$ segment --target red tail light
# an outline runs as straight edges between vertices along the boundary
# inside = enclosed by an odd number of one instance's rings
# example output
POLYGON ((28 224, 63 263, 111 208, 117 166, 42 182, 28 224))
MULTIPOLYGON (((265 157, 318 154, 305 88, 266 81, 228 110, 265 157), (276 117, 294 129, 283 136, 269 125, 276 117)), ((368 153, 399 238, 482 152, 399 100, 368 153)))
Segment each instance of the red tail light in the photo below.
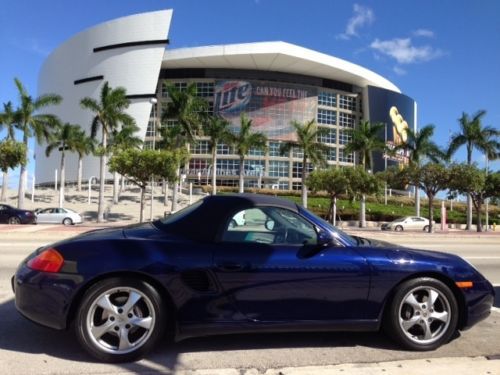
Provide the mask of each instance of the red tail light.
POLYGON ((35 257, 27 262, 27 266, 32 269, 45 272, 58 273, 64 264, 64 259, 60 253, 56 250, 52 248, 49 248, 44 250, 35 257))

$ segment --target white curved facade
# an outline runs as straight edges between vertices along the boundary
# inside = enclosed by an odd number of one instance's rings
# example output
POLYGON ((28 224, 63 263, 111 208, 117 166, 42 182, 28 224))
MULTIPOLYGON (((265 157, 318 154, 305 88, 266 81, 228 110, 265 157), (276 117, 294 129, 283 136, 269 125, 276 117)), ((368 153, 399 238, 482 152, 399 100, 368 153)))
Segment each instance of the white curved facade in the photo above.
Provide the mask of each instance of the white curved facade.
MULTIPOLYGON (((91 112, 80 107, 80 100, 87 96, 98 99, 102 85, 107 80, 111 87, 124 87, 129 95, 137 97, 132 99, 128 112, 136 121, 144 137, 152 105, 148 96, 155 93, 171 20, 172 9, 129 16, 106 22, 81 32, 57 48, 45 61, 39 75, 38 94, 55 93, 63 97, 63 104, 45 110, 56 115, 63 121, 79 125, 90 133, 91 112)), ((54 181, 54 170, 58 168, 60 160, 60 154, 54 151, 48 159, 45 155, 45 145, 37 145, 35 150, 36 160, 36 182, 41 183, 54 181)), ((98 158, 86 157, 83 164, 83 178, 87 179, 93 176, 98 176, 99 168, 98 158)), ((68 155, 66 177, 67 181, 75 181, 77 177, 77 155, 68 155)))
POLYGON ((345 82, 361 87, 374 86, 400 93, 399 88, 383 77, 365 68, 347 61, 299 46, 284 42, 264 42, 176 49, 165 51, 162 67, 167 69, 196 68, 240 69, 279 72, 309 76, 345 82))

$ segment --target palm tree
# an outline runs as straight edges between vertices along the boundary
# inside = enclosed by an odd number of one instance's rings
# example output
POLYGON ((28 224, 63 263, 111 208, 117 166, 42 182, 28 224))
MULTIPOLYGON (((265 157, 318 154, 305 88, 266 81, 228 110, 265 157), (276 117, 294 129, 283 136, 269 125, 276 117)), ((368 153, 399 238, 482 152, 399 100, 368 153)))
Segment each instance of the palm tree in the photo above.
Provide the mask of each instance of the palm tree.
POLYGON ((231 133, 228 139, 229 143, 235 148, 236 153, 239 157, 239 193, 244 193, 244 182, 245 160, 246 156, 252 148, 261 149, 265 149, 266 147, 267 137, 261 133, 256 133, 251 131, 252 124, 252 120, 248 118, 245 112, 241 112, 240 117, 240 130, 238 134, 231 133))
MULTIPOLYGON (((498 142, 496 138, 500 135, 500 131, 492 127, 488 126, 483 127, 481 120, 486 114, 486 110, 479 110, 472 117, 464 112, 459 120, 460 131, 452 134, 446 156, 451 157, 461 146, 465 145, 467 153, 467 164, 472 166, 472 155, 474 148, 481 152, 486 153, 487 157, 491 156, 495 148, 498 150, 498 142)), ((472 201, 469 193, 467 196, 467 223, 466 230, 472 230, 472 201)))
POLYGON ((291 124, 295 130, 297 137, 297 141, 292 141, 282 144, 280 151, 283 154, 288 153, 294 147, 298 147, 302 149, 303 153, 302 172, 302 176, 301 180, 302 184, 302 205, 307 209, 307 188, 306 184, 308 173, 307 163, 310 162, 314 165, 318 165, 322 166, 326 165, 325 155, 328 151, 328 147, 318 141, 318 138, 324 133, 328 132, 328 129, 318 127, 315 120, 313 119, 303 124, 297 121, 292 121, 291 124))
MULTIPOLYGON (((206 100, 201 97, 197 96, 197 91, 196 84, 192 83, 184 89, 180 89, 172 85, 166 85, 168 96, 170 100, 167 104, 161 119, 162 123, 166 123, 169 120, 175 120, 178 126, 176 138, 180 136, 183 146, 177 145, 178 149, 195 141, 196 134, 198 135, 205 117, 208 106, 206 100)), ((171 211, 177 211, 177 198, 178 180, 173 183, 172 206, 171 211)), ((180 177, 180 164, 177 169, 178 171, 177 176, 180 177)))
MULTIPOLYGON (((381 139, 379 135, 385 127, 385 123, 376 123, 372 124, 368 121, 361 121, 357 128, 345 130, 345 133, 352 135, 352 139, 345 145, 345 151, 349 153, 354 152, 358 153, 361 165, 365 171, 373 171, 373 160, 372 155, 374 151, 383 151, 386 147, 385 142, 381 139)), ((366 196, 363 194, 361 198, 359 222, 359 227, 366 227, 366 196)))
MULTIPOLYGON (((140 130, 134 122, 129 124, 124 124, 119 131, 114 130, 108 146, 109 150, 114 154, 122 150, 131 149, 138 149, 142 146, 143 142, 141 138, 136 135, 140 130)), ((113 174, 113 178, 114 182, 113 187, 113 203, 118 204, 118 190, 119 180, 118 173, 115 171, 113 174)))
POLYGON ((79 125, 74 125, 66 122, 64 125, 59 125, 53 134, 52 139, 47 145, 45 154, 48 158, 54 149, 61 151, 60 174, 59 205, 59 208, 63 206, 64 199, 65 177, 65 159, 66 151, 75 152, 77 148, 77 145, 81 135, 81 129, 79 125))
MULTIPOLYGON (((0 115, 0 129, 5 128, 7 133, 5 140, 15 140, 15 115, 14 111, 12 107, 12 103, 10 102, 3 104, 4 110, 0 115)), ((3 172, 2 185, 2 189, 0 201, 7 201, 8 176, 8 170, 3 172)))
POLYGON ((216 177, 217 155, 217 145, 221 143, 227 143, 231 141, 230 123, 225 119, 219 116, 211 116, 208 121, 204 125, 204 135, 209 137, 208 143, 210 152, 212 153, 212 194, 215 195, 216 193, 216 177))
MULTIPOLYGON (((402 140, 400 144, 395 146, 393 152, 397 152, 399 150, 404 150, 409 159, 408 160, 410 166, 415 167, 419 167, 423 159, 428 159, 437 164, 447 157, 444 152, 432 141, 435 126, 433 124, 429 124, 416 131, 410 128, 405 128, 405 137, 403 134, 399 134, 402 140)), ((415 215, 420 217, 420 198, 418 186, 415 186, 415 215)))
MULTIPOLYGON (((31 136, 35 136, 37 143, 47 142, 50 140, 51 132, 57 125, 59 121, 55 115, 51 114, 36 113, 49 106, 59 104, 62 100, 61 96, 54 94, 45 94, 33 99, 29 94, 19 79, 15 78, 15 84, 17 88, 19 96, 19 101, 20 105, 15 112, 15 121, 18 127, 21 131, 23 135, 23 142, 25 145, 27 154, 26 157, 28 160, 28 141, 31 136)), ((24 208, 25 188, 25 183, 27 175, 27 169, 26 165, 21 165, 18 192, 18 208, 24 208)))
POLYGON ((81 106, 92 111, 94 115, 91 125, 91 137, 95 138, 100 127, 101 129, 100 172, 99 201, 98 205, 97 222, 104 222, 104 190, 106 170, 107 146, 108 138, 112 132, 117 130, 121 124, 128 124, 133 123, 132 117, 125 112, 129 105, 129 101, 126 96, 126 90, 121 87, 114 89, 110 87, 108 82, 105 82, 101 90, 100 96, 100 100, 98 101, 90 97, 86 97, 81 100, 81 106))
POLYGON ((74 150, 78 155, 78 161, 77 184, 77 190, 81 192, 82 182, 83 157, 94 152, 96 147, 96 142, 94 138, 87 136, 84 130, 80 130, 78 139, 74 150))

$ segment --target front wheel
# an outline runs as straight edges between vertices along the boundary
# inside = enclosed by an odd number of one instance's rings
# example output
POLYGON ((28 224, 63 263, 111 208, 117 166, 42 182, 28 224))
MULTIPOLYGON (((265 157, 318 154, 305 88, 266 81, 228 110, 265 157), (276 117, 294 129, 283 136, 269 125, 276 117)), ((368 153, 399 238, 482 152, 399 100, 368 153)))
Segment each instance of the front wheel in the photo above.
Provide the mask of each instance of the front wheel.
POLYGON ((395 231, 399 231, 397 232, 403 231, 403 226, 399 225, 395 227, 395 231))
POLYGON ((423 228, 424 233, 425 232, 428 232, 429 230, 429 225, 425 225, 423 228))
POLYGON ((438 280, 430 278, 417 278, 405 282, 399 286, 385 316, 384 328, 392 338, 407 349, 423 351, 435 349, 449 341, 456 330, 458 319, 458 305, 452 292, 445 284, 438 280))
POLYGON ((100 360, 107 362, 124 362, 136 360, 152 349, 164 334, 166 326, 166 309, 158 292, 149 284, 143 281, 130 278, 110 278, 99 282, 92 286, 85 294, 79 307, 75 325, 77 337, 84 348, 92 355, 100 360))

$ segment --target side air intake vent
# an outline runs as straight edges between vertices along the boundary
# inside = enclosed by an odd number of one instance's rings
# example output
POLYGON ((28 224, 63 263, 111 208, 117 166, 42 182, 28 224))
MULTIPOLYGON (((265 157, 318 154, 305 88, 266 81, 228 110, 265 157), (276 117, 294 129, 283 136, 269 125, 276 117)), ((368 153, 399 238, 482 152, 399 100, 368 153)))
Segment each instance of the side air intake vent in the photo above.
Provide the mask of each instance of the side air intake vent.
POLYGON ((181 276, 182 281, 192 289, 196 291, 203 292, 207 292, 214 291, 214 286, 210 278, 205 271, 201 270, 190 270, 182 273, 181 276))

